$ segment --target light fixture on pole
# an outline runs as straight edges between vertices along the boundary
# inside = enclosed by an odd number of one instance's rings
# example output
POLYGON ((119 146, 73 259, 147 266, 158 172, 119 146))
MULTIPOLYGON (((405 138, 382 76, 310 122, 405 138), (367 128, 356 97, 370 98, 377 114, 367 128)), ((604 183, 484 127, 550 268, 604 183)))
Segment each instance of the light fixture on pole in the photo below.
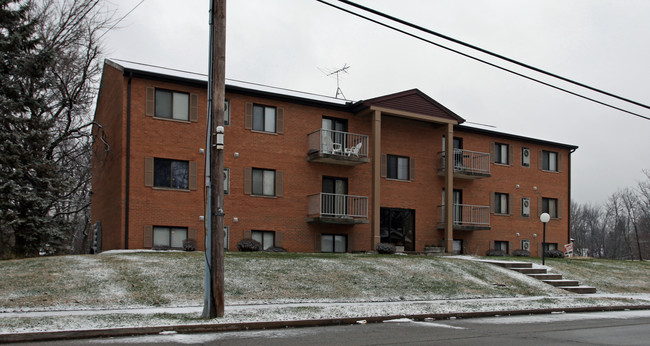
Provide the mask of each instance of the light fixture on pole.
POLYGON ((546 223, 551 220, 550 219, 550 215, 547 213, 542 213, 540 216, 540 220, 543 224, 543 232, 542 251, 542 264, 545 265, 545 243, 546 227, 546 223))

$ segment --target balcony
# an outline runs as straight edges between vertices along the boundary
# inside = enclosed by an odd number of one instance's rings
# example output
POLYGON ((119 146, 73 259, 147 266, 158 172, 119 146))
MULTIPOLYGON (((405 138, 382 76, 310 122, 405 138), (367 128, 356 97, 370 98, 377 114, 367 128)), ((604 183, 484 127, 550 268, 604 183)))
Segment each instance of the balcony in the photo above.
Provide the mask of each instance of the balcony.
POLYGON ((320 129, 308 134, 308 140, 309 148, 307 161, 333 164, 353 166, 369 162, 368 151, 368 136, 346 132, 322 129, 320 129))
POLYGON ((308 196, 308 213, 307 222, 316 223, 343 224, 349 225, 352 224, 362 224, 369 223, 368 216, 368 198, 364 196, 357 196, 340 194, 322 193, 312 195, 308 196))
MULTIPOLYGON (((490 221, 490 213, 489 206, 483 206, 459 204, 454 204, 453 217, 453 229, 462 231, 491 230, 490 221)), ((445 225, 445 206, 438 206, 440 213, 442 222, 438 223, 437 229, 444 229, 445 225)))
MULTIPOLYGON (((470 179, 476 179, 491 177, 490 168, 490 155, 491 154, 460 149, 454 149, 454 162, 453 173, 455 178, 470 179)), ((439 152, 440 166, 437 174, 444 177, 445 171, 445 167, 446 161, 444 152, 439 152)))

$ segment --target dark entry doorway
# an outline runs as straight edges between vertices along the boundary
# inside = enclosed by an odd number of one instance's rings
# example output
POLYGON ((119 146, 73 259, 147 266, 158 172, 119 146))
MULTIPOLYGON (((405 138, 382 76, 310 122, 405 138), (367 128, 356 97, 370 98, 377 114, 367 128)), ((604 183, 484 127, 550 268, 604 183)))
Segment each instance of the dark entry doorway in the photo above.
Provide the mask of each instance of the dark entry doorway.
POLYGON ((390 243, 399 246, 404 246, 405 251, 415 251, 415 210, 410 209, 392 208, 380 208, 380 234, 382 243, 390 243))

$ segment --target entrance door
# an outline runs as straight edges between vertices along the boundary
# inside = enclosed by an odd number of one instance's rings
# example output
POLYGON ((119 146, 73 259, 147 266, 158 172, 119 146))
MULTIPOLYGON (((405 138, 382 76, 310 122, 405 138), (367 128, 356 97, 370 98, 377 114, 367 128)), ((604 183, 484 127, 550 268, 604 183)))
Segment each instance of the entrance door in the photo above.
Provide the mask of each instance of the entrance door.
POLYGON ((382 243, 390 243, 399 246, 404 246, 405 251, 414 251, 415 247, 415 210, 410 209, 388 208, 380 208, 380 234, 382 243))
POLYGON ((327 177, 323 177, 322 182, 322 213, 332 216, 348 216, 347 209, 346 196, 348 193, 348 184, 347 179, 343 178, 327 177))
POLYGON ((326 138, 328 135, 334 144, 335 143, 340 144, 342 148, 347 148, 346 143, 346 137, 345 132, 347 132, 347 120, 345 119, 322 117, 322 129, 324 130, 322 134, 322 138, 326 138))

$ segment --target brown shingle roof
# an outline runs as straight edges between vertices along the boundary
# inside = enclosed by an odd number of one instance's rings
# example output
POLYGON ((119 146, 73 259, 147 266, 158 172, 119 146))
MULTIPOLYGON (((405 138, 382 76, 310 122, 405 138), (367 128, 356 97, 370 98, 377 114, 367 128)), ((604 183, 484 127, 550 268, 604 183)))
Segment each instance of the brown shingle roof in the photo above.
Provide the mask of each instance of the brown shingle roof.
POLYGON ((459 124, 465 121, 464 119, 417 89, 413 89, 405 91, 387 95, 359 102, 357 105, 359 111, 373 106, 429 116, 457 121, 459 124))

